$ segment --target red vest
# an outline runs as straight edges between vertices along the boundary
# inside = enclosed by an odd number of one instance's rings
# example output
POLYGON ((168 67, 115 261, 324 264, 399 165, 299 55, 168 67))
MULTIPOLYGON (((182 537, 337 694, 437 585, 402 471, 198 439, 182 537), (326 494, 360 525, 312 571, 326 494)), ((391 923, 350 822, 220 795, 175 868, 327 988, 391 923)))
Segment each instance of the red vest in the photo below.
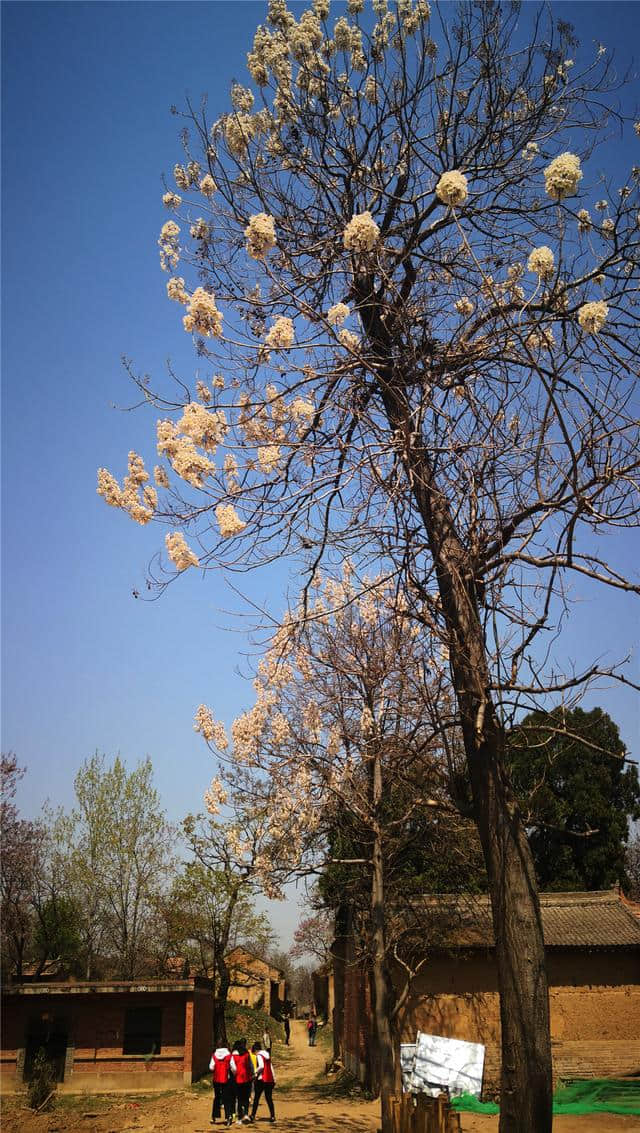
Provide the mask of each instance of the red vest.
POLYGON ((213 1074, 213 1082, 220 1084, 228 1083, 229 1078, 231 1053, 220 1059, 216 1058, 215 1054, 211 1057, 214 1063, 213 1074))
POLYGON ((247 1083, 251 1081, 253 1076, 250 1056, 248 1052, 244 1052, 246 1053, 233 1055, 236 1067, 235 1080, 238 1085, 247 1083))
POLYGON ((266 1058, 262 1055, 263 1061, 262 1082, 265 1084, 274 1084, 274 1078, 272 1066, 270 1058, 266 1058))

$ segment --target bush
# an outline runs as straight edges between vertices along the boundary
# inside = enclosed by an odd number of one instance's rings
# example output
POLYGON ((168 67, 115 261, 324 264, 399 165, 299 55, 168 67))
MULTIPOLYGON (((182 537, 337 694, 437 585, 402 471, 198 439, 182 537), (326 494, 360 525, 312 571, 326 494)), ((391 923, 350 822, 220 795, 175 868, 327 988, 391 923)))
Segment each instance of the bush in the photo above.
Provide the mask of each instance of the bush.
POLYGON ((35 1057, 27 1091, 29 1106, 33 1109, 40 1109, 55 1089, 55 1076, 53 1068, 47 1057, 45 1049, 40 1047, 35 1057))
POLYGON ((260 1040, 265 1029, 269 1031, 273 1041, 283 1041, 284 1037, 283 1025, 263 1010, 229 1002, 226 1003, 225 1016, 229 1043, 240 1037, 246 1037, 249 1043, 260 1040))

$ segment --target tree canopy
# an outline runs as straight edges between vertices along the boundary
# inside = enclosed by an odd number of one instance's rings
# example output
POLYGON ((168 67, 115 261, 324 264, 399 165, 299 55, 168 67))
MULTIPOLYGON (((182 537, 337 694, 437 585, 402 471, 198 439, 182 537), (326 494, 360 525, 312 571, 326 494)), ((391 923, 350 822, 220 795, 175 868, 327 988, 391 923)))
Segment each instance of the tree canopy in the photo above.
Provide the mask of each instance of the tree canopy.
POLYGON ((558 708, 548 714, 538 712, 526 716, 513 734, 509 749, 514 786, 522 801, 539 884, 543 889, 558 890, 605 889, 617 883, 627 884, 626 849, 630 822, 640 818, 640 789, 637 766, 625 761, 626 751, 615 722, 600 707, 590 710, 558 708))

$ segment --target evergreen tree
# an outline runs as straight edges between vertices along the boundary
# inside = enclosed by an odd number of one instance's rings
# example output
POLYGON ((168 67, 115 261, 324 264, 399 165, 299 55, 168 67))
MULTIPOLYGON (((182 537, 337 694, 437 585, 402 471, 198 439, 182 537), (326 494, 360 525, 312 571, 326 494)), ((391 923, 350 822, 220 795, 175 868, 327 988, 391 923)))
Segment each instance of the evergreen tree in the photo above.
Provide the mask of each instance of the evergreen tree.
POLYGON ((515 732, 510 746, 514 783, 528 817, 529 838, 539 884, 543 890, 597 890, 628 882, 625 870, 626 844, 629 834, 629 821, 640 818, 640 789, 637 767, 625 761, 627 753, 616 724, 600 707, 587 711, 578 708, 568 711, 560 707, 549 713, 535 712, 526 717, 515 732))

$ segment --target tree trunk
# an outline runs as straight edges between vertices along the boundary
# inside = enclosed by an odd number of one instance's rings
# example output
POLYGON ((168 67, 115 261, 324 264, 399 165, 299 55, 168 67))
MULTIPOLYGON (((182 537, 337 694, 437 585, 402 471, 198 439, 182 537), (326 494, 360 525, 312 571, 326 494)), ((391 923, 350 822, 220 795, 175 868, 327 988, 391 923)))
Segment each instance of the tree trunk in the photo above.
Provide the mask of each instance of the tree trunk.
POLYGON ((502 1052, 500 1133, 550 1133, 552 1122, 552 1073, 548 995, 541 917, 531 850, 504 763, 505 734, 496 714, 491 695, 489 669, 483 631, 476 604, 474 572, 437 488, 421 479, 415 492, 419 497, 438 578, 444 616, 450 640, 450 656, 473 794, 474 812, 486 864, 493 917, 500 996, 502 1052))
POLYGON ((490 729, 482 744, 467 754, 472 786, 476 819, 485 857, 492 908, 500 991, 502 1052, 500 1133, 546 1133, 551 1130, 552 1081, 548 997, 541 918, 530 846, 501 761, 501 736, 496 727, 490 729))
POLYGON ((478 608, 476 577, 479 568, 458 535, 447 497, 440 489, 426 449, 416 440, 407 408, 389 373, 381 392, 393 434, 402 440, 405 471, 422 521, 435 568, 449 642, 450 660, 473 794, 474 810, 486 865, 492 908, 500 998, 502 1053, 500 1133, 550 1133, 552 1122, 552 1071, 547 980, 541 918, 533 860, 517 803, 511 790, 503 758, 505 737, 492 700, 489 660, 478 608))
POLYGON ((384 883, 382 839, 377 814, 382 798, 382 775, 380 755, 377 751, 373 761, 373 804, 375 819, 372 860, 371 909, 373 948, 373 982, 374 996, 375 1048, 381 1105, 381 1133, 392 1133, 391 1099, 394 1095, 395 1081, 394 1067, 395 1063, 393 1037, 391 1028, 389 982, 386 951, 386 933, 384 903, 384 883))
POLYGON ((225 1013, 230 980, 229 972, 226 964, 223 959, 218 965, 218 975, 217 988, 214 984, 214 998, 213 1031, 214 1043, 216 1047, 228 1045, 225 1013))

